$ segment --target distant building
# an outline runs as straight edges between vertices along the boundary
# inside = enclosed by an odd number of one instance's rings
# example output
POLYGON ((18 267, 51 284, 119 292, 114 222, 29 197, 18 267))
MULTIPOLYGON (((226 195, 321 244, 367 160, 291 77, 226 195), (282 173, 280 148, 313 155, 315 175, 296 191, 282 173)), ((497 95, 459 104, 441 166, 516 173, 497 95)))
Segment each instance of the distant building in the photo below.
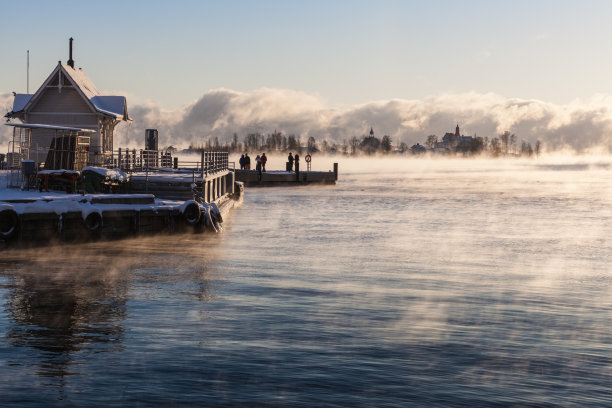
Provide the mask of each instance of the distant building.
POLYGON ((454 133, 448 132, 442 137, 442 141, 436 142, 432 150, 435 153, 441 153, 462 152, 469 151, 472 146, 473 138, 472 136, 467 136, 461 135, 460 129, 457 123, 456 128, 454 133))
POLYGON ((421 154, 426 153, 427 149, 426 150, 425 146, 421 145, 418 143, 410 147, 410 149, 411 153, 416 154, 421 154))
MULTIPOLYGON (((24 123, 54 125, 96 130, 91 136, 90 143, 89 162, 99 164, 103 163, 107 157, 112 156, 114 132, 117 125, 123 121, 131 121, 128 115, 126 98, 122 96, 111 96, 101 95, 88 76, 80 69, 75 69, 72 57, 72 37, 70 43, 70 57, 67 64, 62 64, 61 60, 38 90, 33 94, 15 94, 13 108, 5 117, 20 120, 24 123)), ((44 129, 34 129, 32 133, 31 148, 48 149, 55 134, 53 131, 44 129)), ((46 151, 37 157, 32 157, 36 162, 45 161, 46 151)))

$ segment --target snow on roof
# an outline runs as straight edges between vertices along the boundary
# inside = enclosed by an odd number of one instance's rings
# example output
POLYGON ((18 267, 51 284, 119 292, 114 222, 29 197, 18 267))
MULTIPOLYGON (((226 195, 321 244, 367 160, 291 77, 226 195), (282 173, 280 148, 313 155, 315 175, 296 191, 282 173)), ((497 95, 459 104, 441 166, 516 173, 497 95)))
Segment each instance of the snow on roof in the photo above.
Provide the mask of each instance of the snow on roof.
POLYGON ((15 94, 12 112, 7 113, 4 117, 10 117, 24 110, 35 95, 39 94, 48 82, 54 77, 59 69, 73 82, 75 86, 91 104, 96 111, 104 115, 113 117, 118 120, 131 121, 127 112, 127 102, 125 96, 112 96, 100 95, 100 93, 91 80, 81 69, 75 69, 68 65, 60 63, 52 73, 47 80, 35 94, 15 94))
POLYGON ((57 130, 70 131, 90 133, 94 133, 96 130, 68 127, 42 124, 18 123, 7 123, 4 125, 23 128, 38 129, 46 129, 57 130))
POLYGON ((14 112, 18 112, 24 109, 24 108, 31 98, 32 98, 33 94, 15 94, 14 98, 13 111, 14 112))
POLYGON ((101 113, 106 114, 110 116, 115 116, 117 119, 122 120, 120 119, 130 120, 127 114, 127 107, 126 98, 123 96, 94 96, 91 100, 97 110, 101 113))
POLYGON ((61 64, 62 68, 64 69, 65 73, 69 75, 77 86, 81 89, 87 98, 91 100, 93 97, 101 95, 100 93, 91 80, 81 69, 75 69, 70 66, 65 64, 61 64))
POLYGON ((91 80, 81 69, 75 69, 69 65, 61 64, 61 66, 66 74, 69 75, 75 84, 91 102, 96 110, 101 113, 106 115, 115 117, 116 119, 130 121, 127 112, 127 107, 126 98, 123 96, 108 96, 100 95, 100 93, 91 80))

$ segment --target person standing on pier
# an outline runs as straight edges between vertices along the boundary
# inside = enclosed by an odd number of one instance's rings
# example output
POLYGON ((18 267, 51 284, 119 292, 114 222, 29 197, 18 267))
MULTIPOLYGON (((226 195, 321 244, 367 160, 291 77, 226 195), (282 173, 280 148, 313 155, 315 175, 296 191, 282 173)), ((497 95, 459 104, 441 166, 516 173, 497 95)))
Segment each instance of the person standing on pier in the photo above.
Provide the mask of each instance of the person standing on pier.
POLYGON ((295 172, 298 173, 299 171, 299 156, 296 152, 295 159, 295 172))
POLYGON ((266 172, 266 167, 267 158, 264 151, 264 153, 262 153, 261 159, 262 171, 265 172, 266 172))
POLYGON ((239 158, 240 169, 243 170, 245 169, 245 156, 243 153, 240 159, 239 158))
POLYGON ((262 164, 261 159, 259 155, 257 155, 255 161, 256 159, 256 169, 258 173, 259 179, 259 181, 261 181, 262 175, 262 164))
POLYGON ((291 172, 292 170, 293 172, 293 166, 294 160, 293 156, 291 152, 289 152, 288 159, 288 166, 287 170, 291 172))
POLYGON ((250 170, 250 157, 247 152, 245 155, 245 168, 246 170, 250 170))

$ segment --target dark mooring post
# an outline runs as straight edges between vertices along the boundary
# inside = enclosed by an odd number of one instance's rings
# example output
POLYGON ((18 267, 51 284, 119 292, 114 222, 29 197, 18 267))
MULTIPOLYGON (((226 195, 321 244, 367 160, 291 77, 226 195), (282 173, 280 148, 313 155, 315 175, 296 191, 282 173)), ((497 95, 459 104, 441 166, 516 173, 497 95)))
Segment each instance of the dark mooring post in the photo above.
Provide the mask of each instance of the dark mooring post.
POLYGON ((299 169, 299 156, 297 153, 295 156, 295 161, 294 166, 295 164, 296 181, 299 182, 300 178, 299 177, 300 170, 299 169))
POLYGON ((204 175, 205 167, 205 153, 203 149, 201 152, 201 177, 204 178, 205 174, 204 175))
POLYGON ((173 165, 174 169, 178 169, 178 157, 174 157, 173 160, 173 165))
POLYGON ((338 163, 334 163, 333 165, 334 179, 336 182, 338 179, 338 163))

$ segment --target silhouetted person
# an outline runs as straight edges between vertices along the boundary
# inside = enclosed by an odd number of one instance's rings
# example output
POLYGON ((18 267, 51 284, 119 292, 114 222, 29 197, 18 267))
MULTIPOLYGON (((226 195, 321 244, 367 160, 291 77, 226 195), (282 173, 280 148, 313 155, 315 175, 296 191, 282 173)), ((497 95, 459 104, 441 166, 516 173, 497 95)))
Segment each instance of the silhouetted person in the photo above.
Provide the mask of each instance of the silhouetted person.
POLYGON ((293 171, 293 168, 294 158, 291 152, 290 152, 288 156, 288 166, 287 171, 293 171))
POLYGON ((243 170, 244 170, 245 166, 245 156, 243 153, 240 159, 239 158, 240 169, 243 170))
POLYGON ((297 174, 299 171, 299 156, 296 152, 295 159, 295 170, 297 174))
POLYGON ((258 173, 259 179, 261 182, 262 174, 262 166, 261 159, 259 155, 257 155, 255 161, 256 159, 256 169, 258 173))
POLYGON ((245 169, 250 170, 250 167, 251 161, 250 157, 247 152, 245 155, 245 169))
POLYGON ((264 172, 266 171, 266 167, 267 158, 265 154, 266 153, 262 153, 261 159, 262 171, 264 172))

